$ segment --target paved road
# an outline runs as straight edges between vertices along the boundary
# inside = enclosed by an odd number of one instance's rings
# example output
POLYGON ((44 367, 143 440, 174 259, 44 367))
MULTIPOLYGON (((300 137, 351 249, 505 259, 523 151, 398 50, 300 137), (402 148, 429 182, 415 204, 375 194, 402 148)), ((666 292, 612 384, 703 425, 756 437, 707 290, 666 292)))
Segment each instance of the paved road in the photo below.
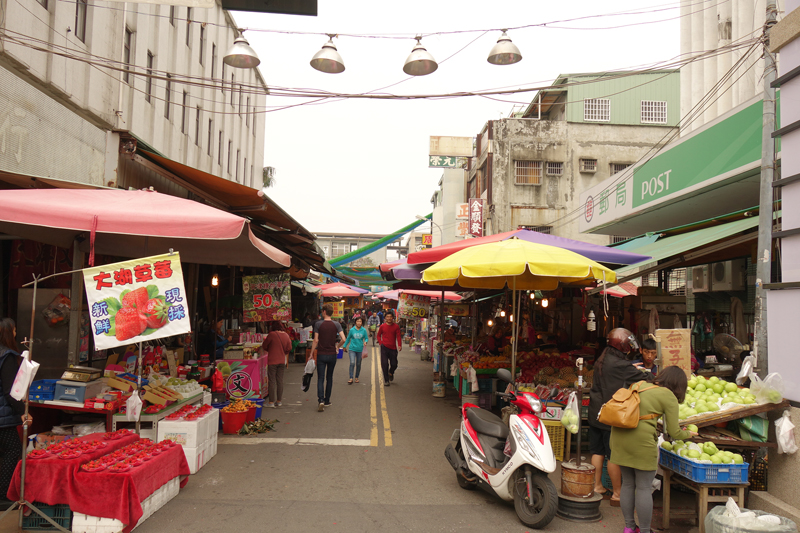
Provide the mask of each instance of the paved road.
MULTIPOLYGON (((335 368, 332 407, 318 413, 314 381, 308 394, 301 391, 302 364, 291 364, 286 376, 286 395, 283 408, 264 410, 264 418, 277 419, 274 432, 252 437, 220 437, 217 456, 195 475, 177 497, 136 529, 138 533, 275 531, 280 532, 336 531, 385 533, 412 531, 436 532, 461 531, 523 532, 527 530, 518 520, 512 506, 480 490, 472 492, 461 490, 442 452, 459 420, 459 401, 451 386, 445 399, 432 397, 432 366, 407 349, 400 354, 400 365, 391 387, 383 388, 377 378, 380 367, 376 349, 364 363, 359 384, 347 385, 348 361, 340 359, 335 368)), ((546 531, 622 531, 621 511, 602 502, 603 522, 581 525, 555 518, 546 531)), ((557 473, 553 478, 559 487, 557 473)))

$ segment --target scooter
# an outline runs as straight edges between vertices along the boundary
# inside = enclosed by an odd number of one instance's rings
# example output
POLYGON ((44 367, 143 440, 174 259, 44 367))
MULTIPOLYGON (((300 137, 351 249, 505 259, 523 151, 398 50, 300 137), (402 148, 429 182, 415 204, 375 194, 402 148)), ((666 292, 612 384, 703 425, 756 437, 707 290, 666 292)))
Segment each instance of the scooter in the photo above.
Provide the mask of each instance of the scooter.
POLYGON ((501 368, 496 374, 499 379, 511 385, 509 393, 494 393, 518 408, 519 413, 510 415, 508 426, 498 416, 473 404, 463 404, 461 428, 455 430, 445 451, 445 456, 455 471, 459 486, 468 491, 480 487, 504 500, 513 502, 520 521, 530 528, 539 529, 548 525, 555 515, 558 503, 557 490, 546 474, 556 471, 556 462, 545 426, 537 416, 544 409, 540 400, 534 393, 516 391, 510 371, 501 368))

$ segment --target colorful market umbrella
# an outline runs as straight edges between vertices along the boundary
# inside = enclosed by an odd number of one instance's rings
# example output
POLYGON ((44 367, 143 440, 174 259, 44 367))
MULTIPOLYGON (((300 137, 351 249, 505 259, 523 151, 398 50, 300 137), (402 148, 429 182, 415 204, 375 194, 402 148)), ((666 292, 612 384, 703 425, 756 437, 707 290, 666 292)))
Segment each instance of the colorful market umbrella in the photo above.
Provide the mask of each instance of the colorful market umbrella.
MULTIPOLYGON (((391 290, 373 294, 376 297, 386 299, 398 300, 400 295, 404 293, 421 296, 427 296, 434 300, 438 300, 442 298, 442 291, 411 290, 391 290)), ((444 297, 445 301, 459 301, 463 298, 454 292, 450 291, 445 291, 445 295, 444 297)))
POLYGON ((356 295, 364 295, 370 292, 369 290, 358 287, 340 282, 333 282, 335 283, 330 283, 316 286, 323 291, 328 288, 344 287, 359 294, 356 295))
MULTIPOLYGON (((454 253, 423 271, 423 282, 441 285, 454 285, 482 289, 502 289, 507 286, 512 289, 512 307, 515 311, 514 316, 519 317, 519 299, 516 294, 517 290, 555 290, 560 284, 586 285, 601 281, 611 283, 616 282, 616 274, 611 270, 583 256, 569 250, 513 238, 507 240, 470 247, 454 253)), ((512 376, 515 376, 517 339, 516 327, 512 339, 512 376)))
POLYGON ((616 274, 610 269, 575 252, 552 246, 527 242, 519 239, 511 239, 467 248, 453 254, 423 270, 422 282, 439 285, 459 285, 463 287, 489 289, 501 289, 507 286, 516 290, 555 290, 562 283, 574 285, 588 285, 597 281, 616 282, 616 274))
POLYGON ((340 283, 333 283, 326 286, 320 286, 323 297, 357 297, 362 296, 362 293, 355 290, 346 284, 340 283))

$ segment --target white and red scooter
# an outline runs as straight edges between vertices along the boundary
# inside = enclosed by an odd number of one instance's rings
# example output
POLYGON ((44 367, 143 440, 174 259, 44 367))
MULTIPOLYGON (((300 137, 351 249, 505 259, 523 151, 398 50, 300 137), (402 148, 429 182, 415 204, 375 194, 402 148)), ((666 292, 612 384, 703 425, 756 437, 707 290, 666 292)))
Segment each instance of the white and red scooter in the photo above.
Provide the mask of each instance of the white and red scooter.
MULTIPOLYGON (((558 501, 556 488, 547 475, 555 470, 556 462, 545 426, 536 415, 544 411, 540 399, 533 393, 519 392, 512 386, 511 393, 494 393, 506 399, 519 410, 519 414, 511 414, 508 426, 498 416, 473 404, 462 405, 462 420, 460 430, 455 430, 444 453, 456 473, 458 484, 463 488, 469 490, 480 487, 508 502, 513 500, 518 517, 526 526, 536 529, 544 528, 555 517, 558 501)), ((509 370, 501 369, 497 373, 497 378, 512 385, 513 379, 509 370)))

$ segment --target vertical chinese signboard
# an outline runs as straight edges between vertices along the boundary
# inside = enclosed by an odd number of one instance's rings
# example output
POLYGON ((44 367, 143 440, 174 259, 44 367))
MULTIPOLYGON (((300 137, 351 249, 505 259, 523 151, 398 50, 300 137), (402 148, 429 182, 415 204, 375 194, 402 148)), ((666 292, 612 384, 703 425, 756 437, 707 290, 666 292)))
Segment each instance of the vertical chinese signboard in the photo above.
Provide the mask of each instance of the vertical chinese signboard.
POLYGON ((402 293, 399 298, 397 310, 397 314, 399 318, 416 319, 427 318, 431 299, 429 296, 425 296, 405 293, 402 293))
POLYGON ((359 309, 364 308, 363 297, 359 296, 360 297, 345 297, 345 309, 359 309))
POLYGON ((179 253, 173 253, 83 269, 85 287, 96 351, 105 349, 191 332, 179 253))
POLYGON ((276 275, 267 275, 247 276, 242 278, 243 292, 243 322, 249 322, 280 320, 291 320, 292 310, 291 305, 290 274, 278 274, 276 275))
POLYGON ((677 366, 686 372, 687 378, 691 377, 691 329, 660 329, 655 332, 656 336, 660 338, 661 347, 662 367, 673 366, 677 366))
POLYGON ((430 248, 432 245, 433 239, 433 235, 431 234, 423 234, 422 237, 422 246, 425 248, 430 248))
POLYGON ((325 305, 330 305, 333 310, 333 314, 331 318, 336 320, 344 318, 345 302, 343 301, 330 301, 325 303, 325 305))
POLYGON ((479 198, 471 198, 469 201, 469 210, 470 214, 469 223, 469 235, 475 237, 479 237, 483 236, 483 200, 479 198))

